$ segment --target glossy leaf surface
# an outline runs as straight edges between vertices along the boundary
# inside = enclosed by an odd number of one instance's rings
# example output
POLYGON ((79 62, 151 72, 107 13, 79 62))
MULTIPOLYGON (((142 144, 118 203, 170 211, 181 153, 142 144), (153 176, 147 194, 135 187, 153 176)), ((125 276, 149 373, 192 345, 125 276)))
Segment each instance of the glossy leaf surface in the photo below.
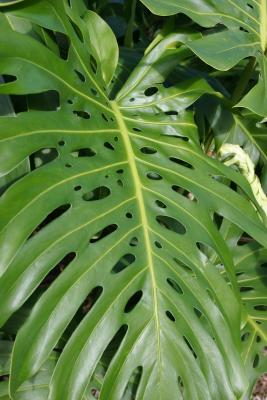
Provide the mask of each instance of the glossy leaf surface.
POLYGON ((181 41, 181 35, 170 35, 144 56, 112 102, 107 95, 107 65, 97 47, 88 27, 87 9, 81 1, 50 0, 19 8, 20 15, 41 26, 64 31, 71 44, 67 57, 55 51, 55 37, 45 43, 39 38, 14 31, 5 15, 0 13, 0 72, 14 77, 10 83, 0 85, 0 93, 22 95, 57 91, 59 100, 52 110, 32 110, 18 114, 15 118, 1 117, 0 170, 3 177, 29 156, 43 149, 53 149, 57 157, 35 169, 10 187, 0 199, 1 217, 0 312, 1 324, 5 323, 56 270, 57 276, 36 303, 29 317, 17 335, 12 358, 10 386, 11 397, 15 399, 24 382, 38 372, 81 309, 83 315, 60 355, 49 385, 49 399, 79 400, 83 398, 102 361, 109 355, 101 385, 100 399, 123 399, 134 381, 136 399, 170 398, 213 399, 239 398, 246 391, 248 383, 240 352, 240 332, 241 309, 232 256, 214 221, 215 214, 219 214, 245 231, 262 245, 267 246, 267 234, 252 203, 254 199, 248 182, 238 173, 204 154, 200 145, 192 111, 187 109, 204 93, 213 92, 208 84, 199 78, 170 85, 167 77, 177 63, 176 44, 181 41), (204 247, 213 248, 226 270, 227 282, 205 255, 204 247), (242 189, 242 195, 223 183, 222 177, 242 189), (38 12, 45 4, 47 8, 46 19, 38 12))
POLYGON ((241 60, 249 56, 256 57, 261 71, 258 82, 253 88, 238 105, 249 109, 259 115, 266 116, 267 112, 266 91, 266 84, 267 80, 266 71, 266 58, 265 53, 267 46, 267 4, 266 0, 255 0, 251 1, 243 0, 225 0, 221 1, 211 0, 161 0, 157 1, 151 0, 141 0, 152 12, 161 15, 169 15, 177 13, 184 13, 203 27, 213 27, 219 24, 226 28, 208 32, 204 35, 202 39, 187 43, 188 47, 206 63, 217 69, 223 70, 227 70, 234 66, 241 60))

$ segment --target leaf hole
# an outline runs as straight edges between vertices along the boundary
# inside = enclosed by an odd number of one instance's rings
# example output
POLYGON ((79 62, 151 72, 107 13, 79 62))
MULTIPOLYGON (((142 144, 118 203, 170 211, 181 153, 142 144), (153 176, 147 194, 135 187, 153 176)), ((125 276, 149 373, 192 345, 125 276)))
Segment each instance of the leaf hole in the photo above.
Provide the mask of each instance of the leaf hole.
POLYGON ((59 146, 64 146, 66 144, 64 140, 60 140, 58 143, 59 146))
POLYGON ((109 142, 105 142, 104 144, 104 148, 105 147, 110 150, 114 151, 115 149, 113 145, 109 142))
POLYGON ((137 246, 139 241, 137 237, 133 237, 133 239, 132 237, 129 243, 130 246, 132 247, 136 247, 137 246))
POLYGON ((98 91, 94 88, 92 88, 90 89, 92 94, 97 97, 98 97, 98 91))
POLYGON ((142 290, 139 290, 131 296, 126 305, 125 304, 124 312, 127 313, 131 312, 137 305, 140 301, 143 295, 143 294, 142 290))
POLYGON ((111 224, 102 229, 92 236, 92 237, 89 241, 89 243, 95 243, 103 239, 108 236, 114 232, 118 229, 118 225, 114 224, 111 224))
POLYGON ((74 190, 77 191, 81 190, 82 187, 79 185, 78 185, 74 187, 74 190))
POLYGON ((167 229, 176 233, 183 235, 186 233, 186 229, 184 225, 176 219, 172 217, 161 215, 156 217, 157 222, 162 226, 163 226, 167 229))
POLYGON ((167 208, 166 204, 159 200, 156 200, 155 202, 158 207, 163 209, 167 208))
POLYGON ((161 175, 155 172, 148 172, 146 176, 147 176, 148 179, 153 180, 161 180, 163 179, 161 175))
POLYGON ((167 278, 167 283, 179 294, 183 295, 184 293, 180 285, 174 280, 170 278, 167 278))
POLYGON ((102 118, 107 122, 109 122, 108 117, 103 113, 101 113, 102 118))
POLYGON ((143 371, 143 367, 141 366, 137 366, 132 373, 124 391, 123 395, 121 399, 124 399, 135 400, 141 380, 143 371), (129 393, 131 393, 131 397, 129 397, 129 393), (134 381, 134 385, 133 383, 134 381))
POLYGON ((146 154, 153 154, 157 153, 157 150, 151 147, 143 147, 139 150, 143 153, 146 154))
POLYGON ((169 319, 170 320, 173 322, 177 321, 176 320, 173 314, 168 310, 165 312, 166 315, 169 319))
POLYGON ((131 129, 135 132, 141 132, 143 131, 139 128, 135 127, 131 129))
POLYGON ((174 115, 178 115, 178 112, 173 110, 169 110, 171 111, 167 111, 166 110, 165 115, 171 115, 169 116, 174 115))
POLYGON ((90 66, 94 74, 98 73, 97 72, 97 66, 98 68, 97 63, 97 62, 95 58, 91 55, 90 56, 90 66))
POLYGON ((193 355, 196 360, 197 358, 197 356, 192 346, 188 340, 184 335, 183 338, 186 344, 193 355))
POLYGON ((69 18, 69 22, 70 22, 77 36, 82 43, 84 42, 84 38, 82 33, 79 27, 69 18))
POLYGON ((157 248, 161 249, 162 248, 162 244, 158 241, 155 241, 154 243, 157 248))
POLYGON ((248 292, 254 290, 254 288, 252 287, 247 287, 244 286, 240 287, 240 292, 248 292))
POLYGON ((190 169, 194 169, 192 165, 189 163, 183 160, 179 159, 175 157, 171 157, 169 158, 170 160, 171 161, 175 163, 183 166, 190 169))
POLYGON ((111 271, 112 274, 116 274, 121 272, 135 262, 136 258, 132 253, 127 253, 121 257, 113 267, 111 271))
POLYGON ((189 140, 189 138, 188 137, 175 134, 162 134, 162 136, 172 137, 183 141, 188 142, 189 140))
POLYGON ((88 120, 89 119, 91 118, 91 114, 89 112, 82 110, 79 111, 75 110, 74 109, 73 114, 75 114, 77 117, 88 120))
POLYGON ((173 260, 175 263, 187 273, 190 273, 191 275, 195 275, 192 269, 187 265, 180 260, 178 260, 178 259, 174 257, 173 260))
POLYGON ((74 71, 79 79, 80 81, 84 83, 86 80, 85 76, 79 71, 75 69, 74 71))
POLYGON ((133 217, 132 213, 128 212, 126 214, 126 218, 130 219, 134 218, 133 217))
POLYGON ((85 157, 92 157, 96 155, 96 152, 90 148, 80 148, 82 149, 73 150, 75 151, 71 152, 71 155, 76 158, 85 157))
POLYGON ((253 307, 255 308, 254 309, 258 311, 267 311, 267 305, 257 305, 253 307))
POLYGON ((151 87, 147 88, 144 92, 145 96, 149 97, 152 96, 158 92, 160 90, 156 87, 151 87))
POLYGON ((250 336, 250 332, 248 332, 244 333, 241 337, 241 340, 242 342, 246 342, 250 336))
POLYGON ((29 236, 28 239, 29 239, 34 236, 39 232, 45 227, 52 222, 64 214, 71 208, 71 204, 67 203, 68 204, 64 204, 56 208, 46 216, 43 220, 34 230, 29 236))
POLYGON ((104 186, 99 186, 91 191, 83 194, 82 199, 86 201, 92 201, 101 200, 107 198, 111 193, 110 189, 108 187, 104 186))
POLYGON ((200 310, 195 307, 193 307, 193 310, 195 314, 198 318, 201 318, 203 314, 200 310))
POLYGON ((40 287, 44 287, 46 288, 50 286, 57 278, 71 263, 76 257, 76 252, 69 252, 56 264, 44 278, 40 284, 40 287))
POLYGON ((95 286, 90 292, 86 298, 83 302, 80 308, 80 309, 82 312, 83 316, 87 314, 92 308, 103 293, 103 287, 101 286, 95 286))
POLYGON ((259 354, 256 354, 256 355, 253 361, 253 368, 257 368, 259 364, 260 358, 259 359, 259 354))

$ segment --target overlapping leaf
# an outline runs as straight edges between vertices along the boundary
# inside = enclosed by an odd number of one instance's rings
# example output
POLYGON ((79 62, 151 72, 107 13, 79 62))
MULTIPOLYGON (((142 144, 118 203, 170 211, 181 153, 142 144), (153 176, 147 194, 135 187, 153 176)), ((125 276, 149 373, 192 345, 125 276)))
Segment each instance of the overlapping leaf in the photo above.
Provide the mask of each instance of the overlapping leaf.
MULTIPOLYGON (((0 312, 2 325, 53 271, 61 271, 37 302, 29 318, 17 335, 12 360, 10 387, 12 399, 22 384, 39 370, 85 301, 87 311, 63 349, 51 380, 49 399, 81 400, 104 357, 112 349, 102 383, 100 399, 122 399, 134 380, 136 399, 168 398, 213 399, 239 398, 246 390, 247 382, 239 351, 240 305, 231 255, 213 220, 219 214, 242 228, 263 245, 267 244, 266 231, 249 199, 254 201, 250 188, 241 175, 203 154, 199 143, 192 111, 184 111, 202 94, 210 90, 206 83, 197 79, 170 86, 166 78, 177 62, 175 44, 181 40, 181 35, 171 35, 161 42, 142 59, 113 101, 106 95, 106 63, 90 41, 86 8, 81 1, 39 1, 20 10, 21 15, 49 29, 64 31, 70 41, 69 54, 61 57, 52 49, 51 42, 44 43, 38 39, 13 31, 4 14, 0 14, 0 73, 13 76, 13 81, 0 86, 0 93, 19 95, 55 91, 59 94, 59 104, 54 110, 24 112, 13 119, 1 117, 0 170, 4 176, 25 158, 42 149, 54 149, 58 153, 56 159, 36 169, 13 185, 1 198, 1 245, 0 312), (202 252, 203 246, 213 248, 227 272, 231 289, 202 252), (244 197, 222 183, 218 177, 225 177, 243 190, 244 197), (46 6, 46 18, 37 11, 46 6)), ((56 44, 54 33, 49 33, 56 44)))
POLYGON ((161 0, 156 2, 152 0, 142 0, 145 5, 154 13, 162 15, 168 15, 180 12, 184 13, 204 27, 212 27, 218 25, 224 25, 227 29, 220 29, 219 31, 206 34, 203 38, 192 43, 188 43, 188 46, 204 61, 215 68, 222 70, 228 70, 244 58, 251 56, 256 57, 261 71, 258 83, 242 100, 239 104, 239 106, 245 107, 262 116, 266 116, 267 112, 266 91, 267 75, 266 77, 267 63, 265 53, 267 45, 267 4, 266 0, 254 0, 250 1, 244 0, 226 0, 222 1, 210 0, 202 0, 198 1, 190 0, 161 0))

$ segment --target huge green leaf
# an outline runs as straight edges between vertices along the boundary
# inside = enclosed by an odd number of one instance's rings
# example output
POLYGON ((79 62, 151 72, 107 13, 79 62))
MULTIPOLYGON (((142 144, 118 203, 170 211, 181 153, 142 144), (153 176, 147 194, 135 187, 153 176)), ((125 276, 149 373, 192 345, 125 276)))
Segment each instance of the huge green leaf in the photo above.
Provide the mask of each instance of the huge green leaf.
POLYGON ((97 35, 91 44, 87 9, 81 1, 50 0, 19 7, 20 16, 27 17, 34 23, 50 29, 50 38, 57 43, 54 31, 58 29, 66 34, 70 42, 69 54, 60 56, 51 47, 51 43, 12 30, 5 14, 0 14, 0 73, 14 77, 10 83, 0 85, 0 93, 18 95, 44 93, 53 90, 59 94, 59 105, 48 111, 30 111, 18 114, 15 118, 1 117, 0 172, 6 175, 24 159, 42 149, 54 149, 58 153, 56 158, 34 170, 9 188, 0 200, 1 212, 0 317, 2 325, 19 309, 37 288, 48 280, 49 284, 16 337, 11 366, 10 392, 13 400, 22 384, 39 370, 78 314, 80 323, 74 325, 73 333, 61 353, 50 383, 49 399, 82 400, 94 374, 110 353, 101 385, 100 399, 123 399, 133 385, 135 399, 227 399, 240 398, 247 388, 248 383, 241 355, 240 331, 241 309, 232 256, 214 221, 220 215, 240 227, 265 247, 267 243, 266 231, 250 201, 254 201, 250 186, 240 174, 202 153, 192 111, 186 111, 199 96, 212 90, 203 80, 195 79, 171 85, 167 79, 177 62, 176 47, 184 35, 169 35, 140 61, 113 101, 106 95, 106 64, 96 46, 97 35), (210 247, 215 251, 228 276, 227 283, 205 255, 204 249, 210 247), (233 182, 232 189, 222 179, 233 182), (241 188, 243 195, 236 193, 235 187, 241 188), (39 11, 46 8, 45 16, 39 11))
POLYGON ((267 4, 266 0, 255 0, 251 1, 243 0, 225 0, 221 1, 211 0, 161 0, 157 1, 151 0, 142 0, 145 5, 153 12, 160 15, 170 15, 179 12, 184 13, 204 27, 213 27, 219 24, 228 29, 224 29, 208 31, 201 39, 188 43, 188 47, 207 63, 217 69, 224 70, 228 70, 244 58, 251 56, 256 57, 261 71, 258 83, 254 87, 239 104, 239 106, 245 107, 262 116, 266 116, 267 112, 266 89, 267 75, 266 77, 267 61, 265 54, 267 46, 267 4))

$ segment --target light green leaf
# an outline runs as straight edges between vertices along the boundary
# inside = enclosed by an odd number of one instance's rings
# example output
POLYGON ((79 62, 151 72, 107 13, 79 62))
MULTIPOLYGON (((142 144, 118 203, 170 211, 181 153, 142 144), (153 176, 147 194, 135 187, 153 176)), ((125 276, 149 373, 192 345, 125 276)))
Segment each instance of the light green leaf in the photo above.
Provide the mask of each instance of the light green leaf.
POLYGON ((259 246, 255 243, 251 243, 245 245, 236 247, 234 251, 236 270, 238 277, 238 283, 240 287, 241 296, 244 303, 246 311, 245 324, 242 331, 242 356, 250 379, 249 380, 248 399, 250 397, 254 384, 261 375, 266 372, 267 368, 266 346, 267 340, 267 297, 266 293, 267 277, 267 250, 259 246))
POLYGON ((98 57, 98 60, 102 71, 104 82, 108 85, 113 76, 117 66, 119 53, 117 41, 115 36, 113 32, 109 26, 97 14, 92 11, 88 11, 85 16, 84 19, 87 24, 91 45, 98 57))
POLYGON ((243 0, 225 0, 221 1, 213 0, 201 0, 197 1, 191 0, 160 0, 156 2, 152 0, 141 0, 154 13, 161 15, 165 15, 177 13, 184 13, 202 26, 207 27, 213 27, 219 24, 225 26, 228 30, 209 34, 202 39, 188 45, 204 62, 220 70, 228 70, 242 59, 251 56, 256 56, 260 67, 260 73, 259 82, 237 106, 244 107, 262 116, 267 116, 266 87, 266 58, 265 54, 267 46, 267 0, 255 0, 251 1, 243 0))
MULTIPOLYGON (((28 156, 44 149, 56 149, 57 158, 34 170, 10 187, 0 199, 1 218, 0 223, 0 312, 1 324, 8 320, 46 280, 53 278, 17 335, 12 356, 10 387, 11 397, 15 399, 25 381, 38 372, 77 315, 78 322, 61 353, 50 382, 49 400, 81 400, 94 380, 108 349, 114 348, 101 383, 100 399, 120 399, 129 391, 138 370, 141 375, 135 397, 142 400, 176 398, 207 400, 240 398, 248 384, 240 352, 240 333, 241 307, 232 256, 214 221, 215 215, 220 215, 245 231, 262 245, 267 246, 267 234, 252 204, 253 194, 248 183, 242 175, 204 154, 200 145, 193 112, 188 110, 201 95, 213 91, 203 79, 193 79, 170 85, 167 77, 177 64, 177 46, 180 42, 180 34, 169 35, 149 52, 132 72, 114 100, 110 100, 99 61, 91 44, 83 1, 50 0, 47 15, 57 15, 70 41, 68 57, 64 59, 35 38, 16 32, 0 23, 0 73, 14 76, 14 81, 0 86, 1 94, 22 94, 45 93, 51 90, 58 91, 60 105, 51 111, 38 110, 21 113, 15 118, 1 117, 0 122, 0 172, 4 176, 28 156), (203 252, 206 246, 212 248, 227 272, 227 283, 203 252), (242 195, 221 182, 221 178, 233 182, 242 191, 242 195)), ((29 19, 36 19, 35 11, 24 8, 24 18, 29 12, 29 19)), ((38 17, 39 24, 50 25, 50 17, 44 22, 38 17)))

